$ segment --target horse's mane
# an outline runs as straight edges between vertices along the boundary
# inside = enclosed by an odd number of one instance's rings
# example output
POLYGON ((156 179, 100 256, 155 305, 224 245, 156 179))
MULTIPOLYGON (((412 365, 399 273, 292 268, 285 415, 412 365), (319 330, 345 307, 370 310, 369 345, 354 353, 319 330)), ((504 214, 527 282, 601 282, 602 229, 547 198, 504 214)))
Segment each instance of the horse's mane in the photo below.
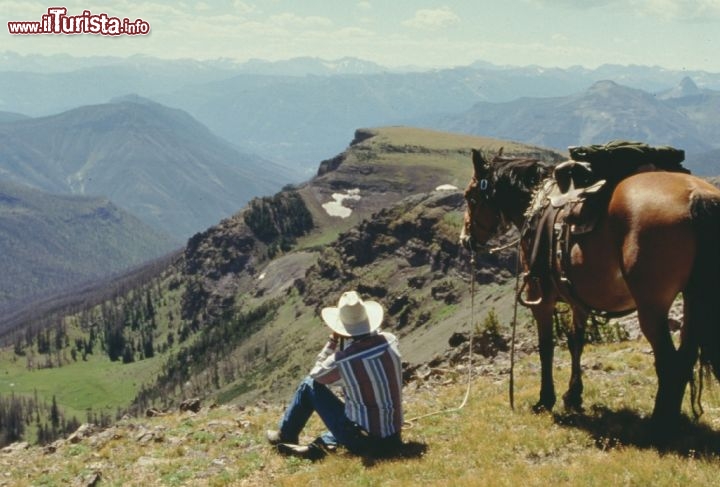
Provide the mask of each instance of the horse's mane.
POLYGON ((494 172, 494 179, 496 187, 503 187, 507 190, 512 190, 527 194, 532 193, 539 183, 551 175, 554 164, 528 157, 515 157, 497 156, 491 160, 494 172))

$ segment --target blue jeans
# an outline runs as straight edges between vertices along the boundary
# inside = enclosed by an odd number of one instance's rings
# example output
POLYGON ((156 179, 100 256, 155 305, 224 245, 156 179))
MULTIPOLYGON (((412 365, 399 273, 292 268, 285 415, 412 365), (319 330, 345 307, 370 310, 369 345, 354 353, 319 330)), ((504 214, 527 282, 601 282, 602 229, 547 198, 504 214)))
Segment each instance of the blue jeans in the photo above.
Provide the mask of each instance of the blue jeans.
POLYGON ((345 416, 344 403, 326 386, 307 376, 299 385, 280 423, 280 437, 295 441, 313 413, 317 412, 329 431, 322 434, 320 438, 325 445, 333 446, 340 444, 354 452, 360 452, 366 447, 367 437, 359 426, 345 416))

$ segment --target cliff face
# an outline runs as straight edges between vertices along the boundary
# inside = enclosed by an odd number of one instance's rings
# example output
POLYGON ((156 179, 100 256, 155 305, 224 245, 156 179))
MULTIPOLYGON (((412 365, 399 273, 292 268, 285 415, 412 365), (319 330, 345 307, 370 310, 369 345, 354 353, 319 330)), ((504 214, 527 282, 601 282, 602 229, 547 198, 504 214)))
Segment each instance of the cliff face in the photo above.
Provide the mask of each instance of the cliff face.
POLYGON ((245 210, 201 233, 194 235, 188 242, 185 252, 185 274, 190 284, 186 289, 183 299, 182 318, 194 323, 193 327, 223 315, 223 311, 233 306, 235 295, 242 287, 243 277, 253 277, 258 266, 279 254, 290 250, 298 238, 313 229, 313 219, 302 199, 296 191, 289 190, 278 193, 274 196, 253 199, 245 210))

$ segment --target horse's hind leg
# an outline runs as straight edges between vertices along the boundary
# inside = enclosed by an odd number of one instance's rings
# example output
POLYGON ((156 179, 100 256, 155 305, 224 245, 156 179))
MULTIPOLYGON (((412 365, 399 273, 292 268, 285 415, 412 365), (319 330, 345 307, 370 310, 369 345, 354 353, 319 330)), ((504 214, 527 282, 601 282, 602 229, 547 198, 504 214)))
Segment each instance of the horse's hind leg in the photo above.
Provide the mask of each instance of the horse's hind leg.
POLYGON ((663 313, 650 311, 639 308, 638 313, 641 328, 652 347, 655 359, 655 368, 658 379, 658 386, 652 418, 658 424, 677 424, 680 414, 682 399, 685 387, 689 378, 686 374, 680 371, 678 360, 680 355, 673 344, 669 329, 667 311, 663 313))
POLYGON ((581 356, 584 348, 585 328, 588 316, 587 312, 583 308, 572 306, 573 325, 568 335, 568 345, 571 356, 571 375, 567 392, 563 396, 564 405, 566 409, 579 412, 583 410, 582 405, 582 398, 583 388, 581 362, 581 356))

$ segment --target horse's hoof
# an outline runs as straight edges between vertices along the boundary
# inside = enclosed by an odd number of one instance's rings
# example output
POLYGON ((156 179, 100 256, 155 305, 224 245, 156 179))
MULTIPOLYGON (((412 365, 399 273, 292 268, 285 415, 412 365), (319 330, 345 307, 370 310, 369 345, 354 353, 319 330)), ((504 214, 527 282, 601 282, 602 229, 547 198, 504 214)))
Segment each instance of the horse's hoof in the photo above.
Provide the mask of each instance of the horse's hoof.
POLYGON ((680 435, 682 430, 681 423, 682 417, 680 411, 660 411, 654 410, 649 422, 646 423, 646 437, 652 445, 662 452, 669 448, 680 435))
POLYGON ((565 410, 568 412, 578 414, 583 414, 585 411, 584 407, 580 404, 565 404, 565 410))
POLYGON ((569 412, 576 413, 584 413, 584 408, 582 405, 582 399, 578 398, 564 398, 563 402, 565 410, 569 412))
POLYGON ((539 402, 532 406, 532 410, 534 414, 539 414, 552 411, 552 405, 550 406, 545 405, 541 400, 540 402, 539 402))

